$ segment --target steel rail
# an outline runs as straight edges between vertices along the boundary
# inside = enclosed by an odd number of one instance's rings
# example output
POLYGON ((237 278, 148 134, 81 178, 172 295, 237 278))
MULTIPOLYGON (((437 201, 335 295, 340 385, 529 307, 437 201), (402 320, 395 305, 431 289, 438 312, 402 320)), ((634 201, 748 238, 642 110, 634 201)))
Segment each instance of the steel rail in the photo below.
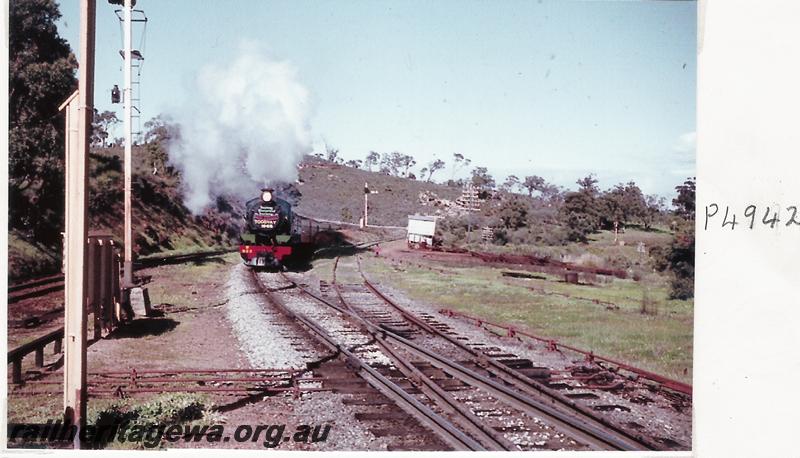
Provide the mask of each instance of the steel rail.
POLYGON ((456 450, 484 451, 484 447, 455 426, 413 397, 396 384, 381 374, 351 351, 341 345, 323 329, 313 321, 301 313, 291 310, 275 293, 264 287, 256 278, 256 283, 262 291, 285 315, 302 324, 323 344, 333 351, 341 353, 349 364, 357 370, 359 375, 377 390, 396 403, 400 407, 436 433, 456 450))
POLYGON ((387 296, 366 278, 360 265, 360 261, 357 256, 358 269, 366 287, 379 298, 397 311, 407 320, 430 333, 440 337, 479 360, 483 366, 491 366, 495 371, 495 375, 526 393, 544 402, 568 409, 567 414, 576 413, 585 421, 600 429, 609 429, 619 435, 621 440, 628 442, 630 446, 637 446, 641 449, 661 450, 666 449, 662 445, 655 443, 640 435, 635 434, 620 428, 595 414, 577 403, 554 390, 547 387, 530 377, 466 345, 462 342, 434 328, 400 305, 387 296))
MULTIPOLYGON (((400 355, 382 340, 375 340, 376 344, 388 355, 400 372, 415 384, 429 399, 434 400, 439 407, 456 417, 456 421, 490 450, 508 451, 517 450, 516 446, 510 442, 499 432, 494 430, 479 419, 470 411, 405 358, 400 355)), ((335 273, 339 258, 337 257, 334 264, 334 289, 341 303, 354 313, 358 313, 344 300, 339 286, 335 281, 335 273)))
POLYGON ((483 389, 517 409, 522 411, 533 417, 540 417, 568 435, 592 448, 600 450, 657 450, 664 447, 639 440, 625 432, 610 431, 607 425, 598 426, 590 423, 586 419, 554 407, 554 401, 546 402, 532 398, 525 393, 509 388, 430 351, 388 330, 384 329, 353 312, 336 305, 297 284, 284 275, 287 280, 295 283, 299 290, 320 302, 360 322, 363 328, 378 339, 390 341, 426 360, 433 365, 466 383, 483 389))
MULTIPOLYGON (((87 392, 89 396, 106 395, 121 395, 145 393, 175 393, 196 392, 248 394, 273 393, 294 392, 294 393, 318 391, 330 391, 330 388, 302 387, 261 387, 239 388, 215 387, 193 387, 190 389, 178 387, 166 387, 162 388, 137 388, 105 389, 97 390, 89 388, 87 392)), ((11 393, 15 396, 61 395, 64 391, 36 391, 18 390, 11 393)))
MULTIPOLYGON (((216 383, 247 382, 286 382, 290 381, 301 382, 318 382, 330 380, 318 377, 314 378, 275 378, 241 377, 228 378, 220 377, 215 377, 213 378, 138 378, 134 380, 129 379, 109 378, 91 379, 87 380, 87 384, 92 385, 124 384, 143 385, 151 384, 190 383, 205 383, 203 382, 216 383)), ((29 380, 24 384, 28 385, 45 384, 54 385, 63 384, 63 381, 57 380, 29 380)))
POLYGON ((688 384, 645 370, 620 361, 585 350, 561 343, 553 339, 535 335, 518 329, 510 325, 506 324, 497 323, 461 312, 448 309, 442 309, 441 312, 449 316, 457 316, 471 320, 479 323, 506 330, 509 334, 514 335, 519 334, 558 348, 563 348, 586 356, 590 358, 606 362, 616 366, 619 368, 638 375, 646 379, 656 382, 669 389, 691 396, 692 394, 692 385, 688 384))
MULTIPOLYGON (((13 283, 8 285, 7 292, 9 295, 8 302, 9 304, 33 297, 38 297, 53 292, 63 290, 64 286, 64 275, 59 273, 38 277, 32 277, 26 280, 13 283), (30 289, 38 288, 52 283, 62 283, 59 285, 40 289, 22 294, 11 294, 30 289)), ((140 259, 134 262, 135 266, 140 268, 161 265, 181 263, 197 260, 202 258, 236 252, 235 248, 226 249, 210 250, 193 253, 176 253, 164 255, 154 254, 146 258, 140 259)))
POLYGON ((13 293, 22 290, 39 287, 47 284, 64 281, 64 274, 52 274, 50 275, 35 277, 31 277, 25 280, 9 283, 7 290, 8 293, 13 293))

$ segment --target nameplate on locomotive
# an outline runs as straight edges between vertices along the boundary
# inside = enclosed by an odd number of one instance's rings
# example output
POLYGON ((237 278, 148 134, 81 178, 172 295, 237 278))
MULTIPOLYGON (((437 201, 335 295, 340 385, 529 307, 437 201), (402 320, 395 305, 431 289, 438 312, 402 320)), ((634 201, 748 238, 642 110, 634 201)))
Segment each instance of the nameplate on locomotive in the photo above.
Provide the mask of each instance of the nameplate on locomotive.
POLYGON ((272 212, 271 214, 255 214, 253 217, 253 223, 257 226, 264 229, 273 229, 276 225, 280 216, 272 212))

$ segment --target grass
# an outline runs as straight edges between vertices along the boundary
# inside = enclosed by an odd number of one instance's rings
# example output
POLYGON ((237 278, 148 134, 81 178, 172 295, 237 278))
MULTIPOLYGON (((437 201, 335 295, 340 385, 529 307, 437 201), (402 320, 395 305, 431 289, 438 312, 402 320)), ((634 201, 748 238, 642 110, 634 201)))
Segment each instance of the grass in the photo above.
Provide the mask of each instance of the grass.
POLYGON ((615 279, 610 283, 595 287, 560 283, 553 277, 545 275, 546 280, 528 280, 505 282, 498 269, 485 267, 453 268, 453 276, 407 265, 398 268, 382 258, 363 257, 364 266, 377 279, 406 292, 412 298, 438 307, 449 308, 498 322, 513 324, 534 334, 554 338, 562 342, 606 356, 620 359, 635 365, 690 383, 692 374, 693 301, 668 300, 668 285, 664 279, 649 277, 647 283, 615 279), (620 310, 607 310, 604 306, 572 298, 539 294, 530 290, 525 285, 618 303, 620 310), (657 314, 645 314, 640 312, 645 283, 650 303, 658 310, 657 314))
POLYGON ((59 272, 61 267, 60 253, 56 253, 53 249, 34 242, 29 241, 24 238, 15 230, 10 230, 8 242, 8 268, 9 278, 13 280, 27 277, 38 274, 59 272))
MULTIPOLYGON (((227 279, 226 270, 230 266, 240 262, 240 255, 236 253, 228 253, 226 254, 212 257, 208 262, 199 262, 189 268, 183 264, 158 267, 158 280, 147 285, 149 292, 154 304, 159 303, 189 305, 198 301, 195 291, 204 290, 212 286, 219 291, 218 296, 221 297, 225 294, 219 289, 227 279)), ((201 305, 209 306, 208 300, 203 300, 201 305)), ((183 320, 190 320, 192 315, 182 317, 183 320)), ((144 273, 151 269, 144 269, 144 273)))
POLYGON ((670 244, 672 240, 672 234, 662 230, 645 231, 637 228, 628 228, 624 234, 619 234, 619 240, 624 242, 624 246, 614 242, 614 231, 601 231, 590 236, 588 243, 571 243, 564 246, 549 246, 517 245, 509 244, 502 246, 490 244, 474 245, 470 248, 474 250, 502 254, 527 254, 575 263, 581 265, 604 268, 619 269, 634 269, 640 272, 650 270, 648 255, 637 251, 638 242, 644 243, 646 251, 655 246, 665 246, 670 244))

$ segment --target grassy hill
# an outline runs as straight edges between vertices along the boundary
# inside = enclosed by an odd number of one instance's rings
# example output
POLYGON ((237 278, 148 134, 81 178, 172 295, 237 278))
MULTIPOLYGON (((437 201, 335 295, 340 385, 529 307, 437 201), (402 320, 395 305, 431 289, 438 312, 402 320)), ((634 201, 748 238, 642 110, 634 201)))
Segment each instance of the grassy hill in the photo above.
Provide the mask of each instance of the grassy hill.
POLYGON ((420 193, 431 192, 440 198, 454 200, 461 195, 461 189, 427 182, 391 176, 308 158, 303 164, 299 172, 299 182, 296 187, 301 195, 297 209, 300 214, 312 217, 347 222, 358 223, 363 212, 364 192, 364 182, 368 183, 371 191, 378 192, 369 196, 370 210, 369 223, 375 225, 383 225, 406 226, 408 215, 417 213, 428 214, 437 214, 437 208, 421 204, 420 193))

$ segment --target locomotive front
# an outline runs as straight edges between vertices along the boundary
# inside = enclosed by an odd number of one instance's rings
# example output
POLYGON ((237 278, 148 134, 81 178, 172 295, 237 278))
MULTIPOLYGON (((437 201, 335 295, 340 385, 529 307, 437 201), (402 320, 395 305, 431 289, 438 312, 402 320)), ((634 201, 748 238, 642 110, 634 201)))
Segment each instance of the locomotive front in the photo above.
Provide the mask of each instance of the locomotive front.
POLYGON ((292 253, 291 241, 292 211, 289 203, 274 196, 274 190, 270 188, 263 189, 259 198, 248 201, 246 205, 245 228, 241 236, 240 254, 246 265, 255 266, 278 266, 284 258, 292 253))

